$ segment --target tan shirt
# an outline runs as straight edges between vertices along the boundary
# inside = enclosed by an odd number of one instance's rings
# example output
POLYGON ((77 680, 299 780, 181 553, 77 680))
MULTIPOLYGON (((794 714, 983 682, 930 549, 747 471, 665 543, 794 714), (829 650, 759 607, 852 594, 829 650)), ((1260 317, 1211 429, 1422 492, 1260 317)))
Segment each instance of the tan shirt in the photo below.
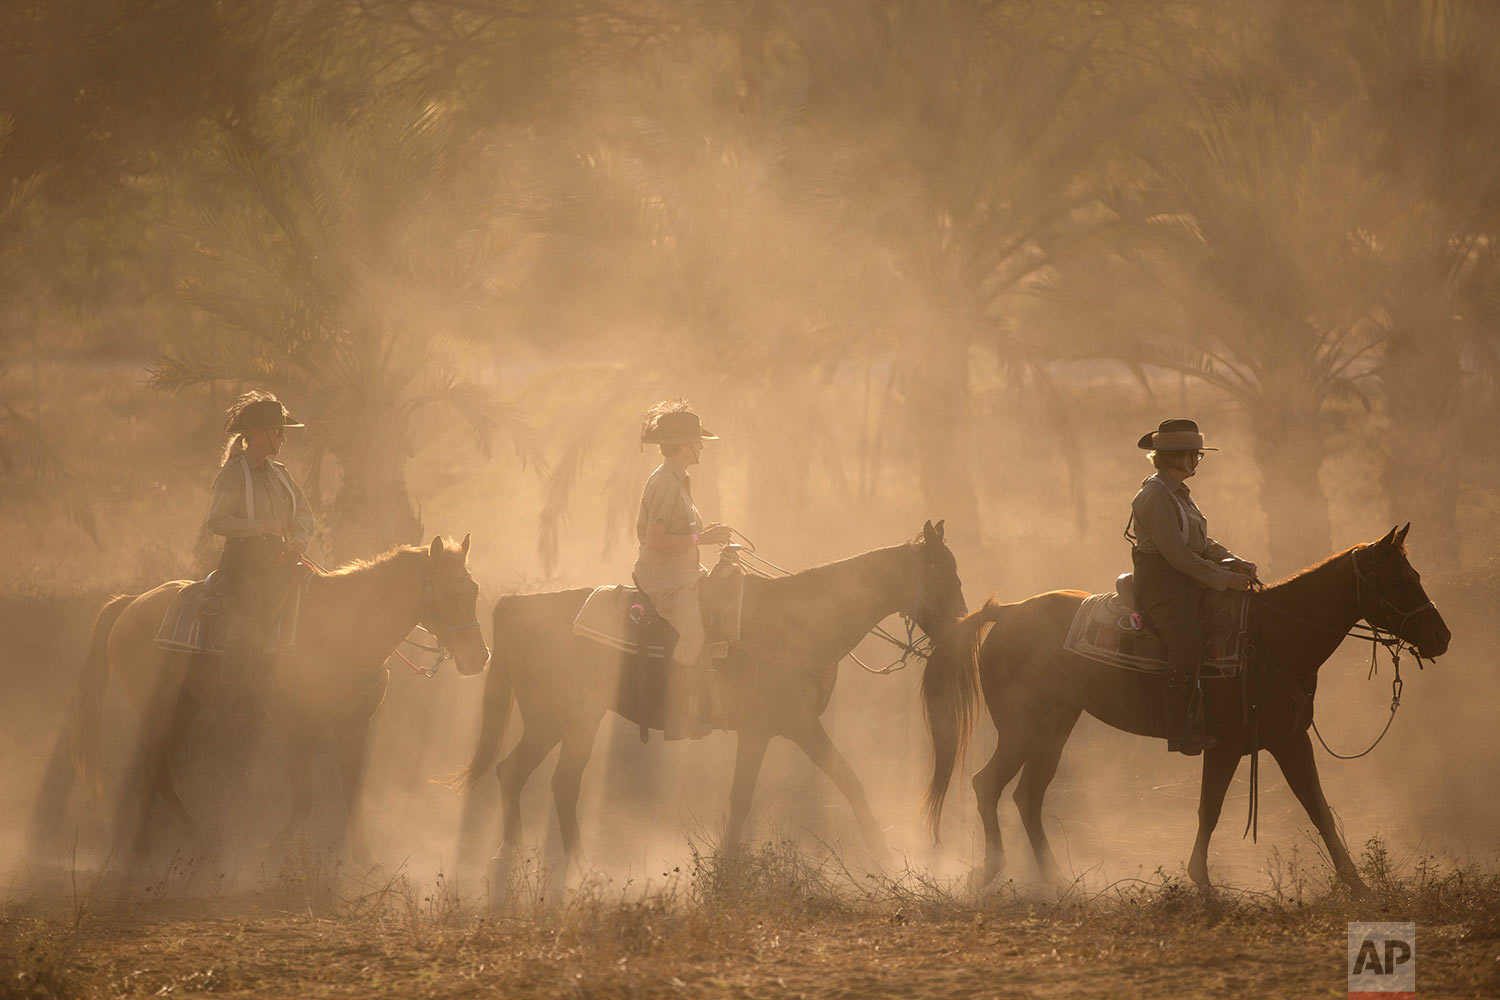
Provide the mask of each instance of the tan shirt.
POLYGON ((1159 553, 1172 566, 1201 584, 1219 590, 1227 590, 1235 573, 1216 564, 1223 558, 1236 558, 1228 549, 1207 535, 1207 520, 1193 500, 1187 485, 1159 472, 1143 481, 1132 502, 1133 545, 1136 550, 1146 553, 1159 553))
POLYGON ((669 461, 664 461, 648 478, 643 491, 637 523, 637 533, 641 548, 633 571, 638 584, 650 595, 695 581, 700 573, 696 546, 671 555, 648 549, 645 543, 651 525, 660 521, 669 535, 694 536, 702 526, 701 516, 692 498, 690 477, 686 470, 669 461))
POLYGON ((306 497, 282 464, 271 460, 259 464, 242 452, 225 464, 214 481, 210 510, 203 526, 206 531, 226 538, 255 537, 262 535, 260 522, 270 520, 280 526, 283 538, 309 543, 315 529, 315 518, 306 497))

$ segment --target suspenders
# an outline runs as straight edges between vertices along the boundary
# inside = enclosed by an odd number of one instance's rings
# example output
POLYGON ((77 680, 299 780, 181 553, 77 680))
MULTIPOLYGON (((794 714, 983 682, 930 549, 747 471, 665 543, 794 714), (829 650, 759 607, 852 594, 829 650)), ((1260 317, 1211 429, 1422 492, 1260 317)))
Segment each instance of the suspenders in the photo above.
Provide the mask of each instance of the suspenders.
MULTIPOLYGON (((1181 502, 1177 497, 1175 493, 1159 480, 1155 480, 1160 488, 1166 490, 1178 514, 1179 525, 1185 543, 1190 540, 1190 532, 1186 513, 1181 502)), ((1134 545, 1139 540, 1132 530, 1134 521, 1134 510, 1131 514, 1123 533, 1124 537, 1134 545)), ((1152 482, 1153 478, 1147 478, 1146 483, 1152 482)))
MULTIPOLYGON (((245 519, 255 520, 255 509, 251 473, 247 457, 242 453, 239 458, 243 469, 244 479, 245 519)), ((279 480, 291 500, 291 520, 295 520, 298 508, 296 494, 284 469, 278 464, 267 459, 268 467, 275 472, 275 478, 279 480)))

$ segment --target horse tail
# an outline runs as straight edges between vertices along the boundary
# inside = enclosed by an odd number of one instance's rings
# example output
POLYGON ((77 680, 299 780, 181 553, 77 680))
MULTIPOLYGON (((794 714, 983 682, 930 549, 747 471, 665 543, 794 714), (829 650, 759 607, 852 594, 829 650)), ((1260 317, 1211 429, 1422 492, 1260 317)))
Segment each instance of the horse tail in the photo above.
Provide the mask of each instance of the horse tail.
POLYGON ((97 768, 101 720, 110 667, 107 645, 109 634, 123 612, 135 599, 135 595, 115 595, 103 606, 96 617, 86 658, 79 676, 75 702, 73 727, 70 744, 70 754, 76 773, 98 795, 100 790, 97 768))
POLYGON ((925 818, 934 843, 938 843, 942 808, 955 768, 965 752, 973 728, 979 691, 979 652, 981 632, 984 626, 995 621, 1007 606, 990 599, 982 607, 944 628, 927 663, 922 680, 923 711, 933 746, 933 773, 924 798, 925 818))
POLYGON ((469 765, 447 778, 446 783, 451 787, 462 789, 473 788, 494 763, 504 738, 510 712, 513 689, 510 660, 507 655, 513 643, 507 642, 502 631, 511 617, 515 601, 513 597, 502 597, 496 604, 492 618, 492 655, 485 683, 481 729, 469 765))

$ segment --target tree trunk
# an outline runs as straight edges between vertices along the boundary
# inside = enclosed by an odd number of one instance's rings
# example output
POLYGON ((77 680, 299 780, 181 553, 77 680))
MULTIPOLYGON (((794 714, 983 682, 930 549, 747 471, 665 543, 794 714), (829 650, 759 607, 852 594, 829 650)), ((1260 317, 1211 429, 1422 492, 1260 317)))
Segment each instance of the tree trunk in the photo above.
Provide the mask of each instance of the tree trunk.
POLYGON ((1272 575, 1287 575, 1330 554, 1333 545, 1329 503, 1318 476, 1325 454, 1318 408, 1308 405, 1277 405, 1273 403, 1256 407, 1251 421, 1255 457, 1261 472, 1260 500, 1267 522, 1269 539, 1267 559, 1272 575))
POLYGON ((947 537, 971 545, 982 543, 976 488, 972 471, 974 457, 968 444, 971 416, 968 401, 969 373, 966 346, 962 342, 951 351, 931 350, 932 339, 916 335, 910 341, 923 346, 915 357, 907 356, 904 380, 906 422, 917 455, 921 489, 926 510, 919 512, 923 518, 947 520, 947 537))
POLYGON ((422 542, 423 524, 410 496, 404 477, 405 457, 390 450, 372 448, 353 455, 340 456, 342 478, 330 521, 333 553, 338 560, 373 557, 396 545, 422 542))
POLYGON ((1459 554, 1458 504, 1460 463, 1453 460, 1455 449, 1462 447, 1462 369, 1457 340, 1446 332, 1408 328, 1394 330, 1388 342, 1384 380, 1389 425, 1382 434, 1385 485, 1393 524, 1414 523, 1423 552, 1448 565, 1455 565, 1459 554))

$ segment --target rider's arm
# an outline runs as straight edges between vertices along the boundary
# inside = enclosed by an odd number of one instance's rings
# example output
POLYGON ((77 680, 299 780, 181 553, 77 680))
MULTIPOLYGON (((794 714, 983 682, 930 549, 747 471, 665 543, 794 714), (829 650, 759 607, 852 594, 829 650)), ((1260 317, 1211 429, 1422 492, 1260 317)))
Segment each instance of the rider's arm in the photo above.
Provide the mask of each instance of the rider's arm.
POLYGON ((1163 488, 1142 489, 1133 505, 1136 523, 1139 529, 1168 563, 1181 572, 1203 585, 1218 590, 1230 589, 1236 575, 1190 550, 1183 536, 1181 517, 1174 498, 1163 488))
POLYGON ((693 535, 682 535, 669 533, 663 520, 654 520, 648 526, 644 547, 661 555, 677 555, 691 550, 695 550, 697 546, 693 535))
POLYGON ((642 499, 642 519, 646 526, 645 536, 642 540, 643 549, 662 556, 678 555, 695 548, 696 544, 691 533, 679 529, 690 526, 691 520, 685 510, 685 502, 680 482, 662 468, 648 480, 642 499), (677 531, 669 530, 669 526, 678 527, 677 531))

